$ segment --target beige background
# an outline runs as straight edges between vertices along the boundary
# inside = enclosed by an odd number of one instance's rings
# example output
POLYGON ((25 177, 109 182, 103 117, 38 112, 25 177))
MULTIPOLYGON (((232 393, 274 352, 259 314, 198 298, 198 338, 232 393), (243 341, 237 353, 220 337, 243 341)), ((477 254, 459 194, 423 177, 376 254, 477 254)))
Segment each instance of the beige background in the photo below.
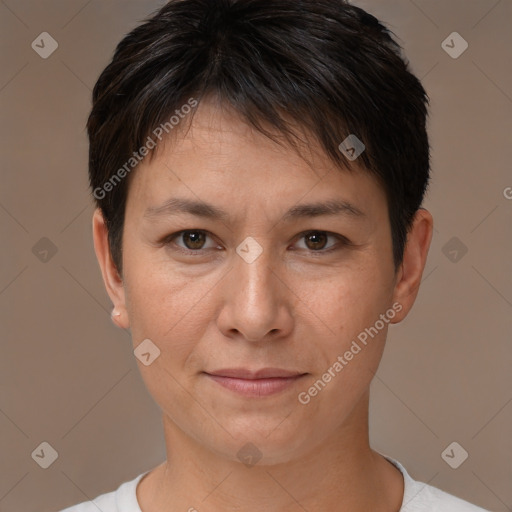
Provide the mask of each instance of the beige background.
MULTIPOLYGON (((1 0, 0 23, 2 38, 0 91, 2 168, 0 196, 0 229, 3 241, 0 274, 1 351, 0 364, 0 512, 52 512, 110 490, 163 461, 164 449, 159 412, 140 379, 128 335, 110 324, 110 303, 101 282, 91 240, 92 203, 87 187, 87 142, 84 128, 93 85, 120 38, 163 2, 126 0, 1 0), (42 59, 30 46, 42 31, 49 32, 60 46, 48 59, 42 59), (42 469, 30 455, 44 441, 58 451, 58 459, 47 469, 42 469), (42 262, 33 248, 43 236, 51 240, 58 251, 42 262)), ((512 510, 512 353, 510 341, 512 330, 512 198, 512 189, 511 155, 512 74, 510 69, 512 42, 512 2, 508 0, 448 1, 366 0, 355 2, 385 21, 400 38, 415 72, 422 80, 432 100, 430 129, 433 152, 433 182, 425 205, 434 214, 436 229, 417 305, 404 324, 391 328, 386 353, 372 386, 371 435, 374 448, 401 461, 413 476, 494 511, 512 510), (452 31, 458 31, 470 46, 458 59, 451 58, 440 45, 452 31), (470 454, 458 469, 451 469, 440 455, 455 440, 470 454), (449 241, 455 236, 468 252, 456 263, 449 241)))

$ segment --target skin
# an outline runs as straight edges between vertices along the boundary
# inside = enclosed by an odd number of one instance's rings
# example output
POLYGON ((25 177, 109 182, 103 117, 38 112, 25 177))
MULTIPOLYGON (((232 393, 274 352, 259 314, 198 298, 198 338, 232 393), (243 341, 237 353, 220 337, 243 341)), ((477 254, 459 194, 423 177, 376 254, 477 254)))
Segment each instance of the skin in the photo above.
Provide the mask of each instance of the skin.
POLYGON ((123 239, 123 276, 118 274, 110 256, 105 225, 99 209, 93 216, 94 244, 106 288, 119 315, 113 319, 119 327, 131 329, 134 348, 148 337, 162 352, 148 367, 137 360, 145 385, 162 411, 168 459, 151 471, 138 485, 137 496, 142 512, 204 510, 213 512, 230 510, 286 512, 322 510, 337 511, 399 511, 403 496, 403 479, 398 469, 369 447, 368 428, 369 387, 383 353, 388 325, 403 320, 415 302, 432 235, 433 221, 428 210, 419 209, 410 230, 402 264, 395 273, 386 198, 379 184, 367 172, 339 170, 314 144, 307 145, 307 160, 288 146, 279 145, 244 124, 235 114, 202 101, 188 130, 161 145, 151 161, 144 160, 130 178, 123 239), (299 371, 307 374, 280 393, 264 397, 243 397, 213 382, 204 372, 234 367, 256 369, 270 367, 299 371), (372 325, 397 302, 402 310, 315 396, 305 406, 298 401, 298 394, 309 389, 349 348, 359 333, 372 325), (188 214, 146 216, 146 209, 158 207, 171 197, 205 201, 225 210, 230 219, 216 220, 188 214), (345 214, 283 220, 284 213, 294 205, 342 198, 363 212, 362 218, 345 214), (263 252, 250 264, 240 257, 235 250, 249 235, 259 243, 263 252), (236 455, 247 442, 256 446, 263 458, 247 468, 236 455), (164 245, 160 240, 183 230, 206 230, 206 238, 178 236, 164 245), (346 237, 351 243, 344 244, 334 236, 322 238, 322 231, 346 237), (316 231, 320 238, 304 236, 307 231, 316 231))

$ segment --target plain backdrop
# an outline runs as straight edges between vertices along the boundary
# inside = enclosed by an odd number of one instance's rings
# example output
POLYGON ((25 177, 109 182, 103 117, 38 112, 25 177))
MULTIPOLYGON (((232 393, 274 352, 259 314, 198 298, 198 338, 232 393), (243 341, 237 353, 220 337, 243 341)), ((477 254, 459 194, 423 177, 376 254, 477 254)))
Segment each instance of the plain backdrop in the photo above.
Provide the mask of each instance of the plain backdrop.
MULTIPOLYGON (((0 512, 52 512, 106 492, 164 461, 165 452, 159 410, 149 395, 139 375, 129 336, 110 322, 110 302, 104 290, 93 250, 91 231, 92 201, 88 190, 86 120, 90 107, 91 89, 121 37, 164 2, 125 0, 4 0, 0 2, 1 64, 0 92, 1 132, 0 230, 2 237, 0 276, 1 347, 0 366, 0 512), (46 31, 59 47, 45 59, 31 46, 46 31), (59 456, 47 469, 40 467, 36 455, 42 449, 59 456)), ((402 324, 390 328, 385 354, 372 387, 370 418, 372 446, 402 462, 414 478, 424 481, 494 511, 512 510, 512 388, 511 384, 512 282, 512 175, 511 168, 512 60, 511 0, 364 0, 355 2, 385 22, 399 38, 414 71, 422 81, 432 101, 429 126, 432 148, 432 183, 425 205, 435 217, 435 231, 420 293, 413 311, 402 324), (454 470, 443 459, 442 452, 454 441, 469 454, 464 463, 454 470), (455 59, 441 45, 456 31, 469 47, 455 59)))

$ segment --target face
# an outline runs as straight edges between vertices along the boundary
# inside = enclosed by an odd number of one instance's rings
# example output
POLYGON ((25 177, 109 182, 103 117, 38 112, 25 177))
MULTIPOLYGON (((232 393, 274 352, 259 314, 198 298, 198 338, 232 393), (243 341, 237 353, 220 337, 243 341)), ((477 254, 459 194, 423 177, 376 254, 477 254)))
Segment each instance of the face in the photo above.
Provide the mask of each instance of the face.
POLYGON ((411 304, 397 304, 398 288, 392 258, 391 234, 384 191, 367 173, 342 171, 320 152, 310 151, 307 162, 292 149, 278 145, 247 126, 236 117, 202 102, 187 133, 162 147, 151 161, 144 161, 131 176, 123 237, 123 280, 112 294, 133 337, 134 348, 148 338, 161 352, 149 366, 138 362, 145 383, 168 423, 215 453, 233 461, 244 444, 251 442, 263 453, 263 463, 284 462, 311 451, 341 430, 366 392, 382 355, 388 325, 401 319, 411 304))

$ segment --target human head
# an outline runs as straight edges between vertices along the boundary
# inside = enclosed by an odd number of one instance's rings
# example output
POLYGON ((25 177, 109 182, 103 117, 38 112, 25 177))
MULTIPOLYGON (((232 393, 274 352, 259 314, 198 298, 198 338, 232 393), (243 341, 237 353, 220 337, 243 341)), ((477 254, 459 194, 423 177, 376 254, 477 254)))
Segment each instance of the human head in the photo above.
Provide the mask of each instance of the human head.
POLYGON ((386 192, 395 268, 399 267, 412 218, 422 202, 429 181, 429 148, 426 125, 428 99, 420 82, 410 71, 389 31, 370 14, 342 0, 217 0, 174 0, 130 33, 119 43, 111 63, 104 70, 94 88, 92 110, 88 122, 90 145, 89 168, 90 184, 108 227, 111 252, 118 271, 122 274, 122 239, 127 192, 133 172, 146 153, 151 157, 163 136, 172 137, 189 126, 199 101, 213 96, 233 109, 249 124, 270 137, 277 133, 296 146, 304 138, 318 142, 326 153, 340 168, 353 169, 355 163, 377 180, 386 192), (352 163, 339 149, 339 144, 353 133, 365 146, 363 153, 352 163))
MULTIPOLYGON (((136 351, 144 350, 148 339, 159 351, 159 357, 148 366, 138 365, 149 392, 164 412, 167 446, 183 444, 185 452, 199 451, 211 461, 214 452, 225 461, 238 463, 236 453, 248 440, 262 451, 264 464, 292 463, 346 442, 364 446, 369 386, 381 358, 389 324, 403 320, 415 301, 431 237, 431 214, 411 206, 412 182, 425 184, 403 158, 428 157, 428 149, 404 128, 419 113, 394 95, 397 72, 387 59, 406 69, 395 53, 378 44, 366 49, 361 33, 375 32, 375 21, 364 29, 367 15, 340 2, 339 13, 329 2, 297 3, 248 1, 223 4, 183 0, 169 4, 153 22, 138 28, 121 43, 111 68, 99 80, 89 129, 103 115, 111 120, 92 132, 101 138, 101 146, 91 142, 91 164, 114 158, 122 146, 128 166, 117 163, 126 172, 95 196, 113 207, 124 223, 121 276, 119 244, 112 244, 112 215, 95 212, 93 223, 95 246, 108 293, 120 313, 115 324, 130 329, 136 351), (296 374, 290 388, 269 396, 246 397, 224 389, 215 379, 225 370, 254 374, 275 369, 296 374), (392 240, 392 219, 404 217, 406 203, 414 215, 398 273, 392 240), (300 247, 305 232, 336 233, 337 243, 319 251, 300 247), (367 146, 353 162, 338 150, 339 143, 352 133, 367 146), (240 251, 251 236, 262 252, 248 262, 240 251), (354 49, 350 61, 333 80, 342 47, 354 49), (235 32, 242 39, 260 27, 252 48, 232 41, 235 32), (183 233, 202 232, 191 247, 183 248, 183 233), (317 397, 312 387, 327 375, 332 381, 317 397), (343 201, 342 215, 330 216, 332 201, 343 201), (364 333, 373 334, 364 347, 351 344, 364 333), (379 50, 383 57, 369 67, 364 63, 379 50), (178 100, 168 93, 170 84, 184 93, 178 100), (253 21, 236 28, 242 12, 253 21), (122 185, 128 187, 128 194, 112 199, 122 185), (151 157, 139 160, 144 148, 152 149, 151 157), (341 31, 335 17, 348 19, 341 31), (262 60, 258 73, 250 59, 262 60), (203 248, 201 238, 217 243, 203 248), (203 22, 185 21, 196 14, 203 22), (200 46, 202 58, 191 56, 200 46), (186 27, 188 36, 175 37, 186 27), (366 102, 360 109, 354 97, 366 102), (398 201, 403 206, 389 213, 398 201), (159 116, 148 121, 148 112, 159 116), (392 131, 395 124, 405 131, 392 131), (226 51, 231 39, 233 52, 226 51)), ((404 70, 402 88, 418 81, 404 70)))

